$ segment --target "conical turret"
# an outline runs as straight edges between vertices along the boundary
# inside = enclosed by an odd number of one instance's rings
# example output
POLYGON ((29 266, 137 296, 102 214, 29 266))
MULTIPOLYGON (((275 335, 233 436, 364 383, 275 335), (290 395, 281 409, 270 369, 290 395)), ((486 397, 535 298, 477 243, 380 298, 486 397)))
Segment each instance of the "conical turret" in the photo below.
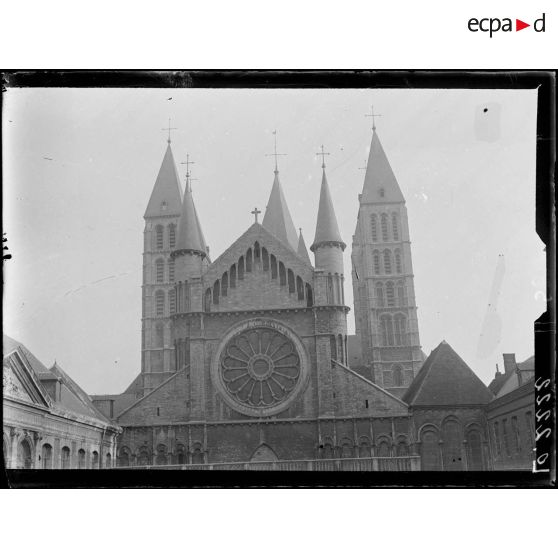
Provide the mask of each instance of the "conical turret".
POLYGON ((187 177, 181 213, 178 226, 178 236, 176 246, 176 251, 189 251, 196 252, 205 257, 207 248, 193 199, 191 187, 187 177))
POLYGON ((170 142, 169 142, 149 201, 144 216, 145 218, 156 217, 177 216, 181 213, 182 197, 180 183, 172 151, 170 142))
POLYGON ((274 172, 275 176, 271 192, 262 224, 271 233, 294 251, 297 252, 298 248, 298 239, 291 215, 288 208, 279 179, 279 172, 276 167, 274 172))
POLYGON ((325 165, 323 165, 323 171, 317 222, 315 238, 313 243, 310 249, 315 252, 318 247, 323 244, 328 244, 335 243, 341 246, 343 251, 346 245, 341 238, 330 192, 325 170, 325 165))

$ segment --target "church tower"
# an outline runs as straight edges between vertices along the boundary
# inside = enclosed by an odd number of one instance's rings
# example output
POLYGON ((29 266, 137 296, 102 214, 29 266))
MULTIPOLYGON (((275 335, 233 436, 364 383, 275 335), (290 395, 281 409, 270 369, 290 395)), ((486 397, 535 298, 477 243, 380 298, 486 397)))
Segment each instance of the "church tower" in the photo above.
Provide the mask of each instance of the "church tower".
POLYGON ((359 210, 352 248, 352 270, 356 333, 361 345, 363 365, 370 368, 373 380, 382 387, 394 389, 395 394, 409 386, 422 364, 422 354, 420 346, 414 287, 409 229, 404 197, 373 125, 373 132, 362 193, 359 196, 359 210))
POLYGON ((175 301, 174 293, 175 265, 170 256, 172 251, 176 248, 178 224, 181 213, 182 201, 182 193, 169 137, 167 147, 144 217, 145 222, 144 235, 142 297, 142 348, 141 369, 143 381, 143 395, 160 384, 175 369, 174 352, 171 336, 171 315, 175 301))

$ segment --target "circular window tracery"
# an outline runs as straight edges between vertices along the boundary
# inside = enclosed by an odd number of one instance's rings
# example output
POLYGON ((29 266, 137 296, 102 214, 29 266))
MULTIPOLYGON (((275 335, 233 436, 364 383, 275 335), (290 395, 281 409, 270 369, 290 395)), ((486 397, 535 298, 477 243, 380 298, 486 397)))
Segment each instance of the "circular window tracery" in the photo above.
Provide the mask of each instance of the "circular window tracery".
POLYGON ((219 347, 213 371, 213 378, 228 404, 240 412, 255 416, 268 415, 279 412, 288 406, 300 390, 306 375, 305 353, 301 342, 290 330, 278 323, 264 320, 251 320, 238 326, 226 336, 219 347))

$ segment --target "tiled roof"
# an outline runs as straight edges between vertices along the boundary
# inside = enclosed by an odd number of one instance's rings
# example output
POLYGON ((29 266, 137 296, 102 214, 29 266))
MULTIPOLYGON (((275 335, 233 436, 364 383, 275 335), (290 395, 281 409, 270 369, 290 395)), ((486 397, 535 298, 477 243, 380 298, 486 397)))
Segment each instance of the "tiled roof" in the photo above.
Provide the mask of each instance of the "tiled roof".
POLYGON ((432 352, 426 360, 403 397, 404 401, 410 405, 432 406, 441 405, 483 405, 489 403, 493 398, 492 394, 484 384, 446 341, 442 341, 432 352))

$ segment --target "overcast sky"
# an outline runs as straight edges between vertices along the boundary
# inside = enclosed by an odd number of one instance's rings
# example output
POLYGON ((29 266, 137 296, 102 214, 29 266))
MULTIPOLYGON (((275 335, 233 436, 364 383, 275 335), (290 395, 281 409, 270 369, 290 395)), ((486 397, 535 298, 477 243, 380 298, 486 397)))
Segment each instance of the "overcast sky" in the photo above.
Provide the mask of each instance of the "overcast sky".
MULTIPOLYGON (((491 379, 503 352, 516 353, 519 362, 534 353, 533 321, 545 308, 545 263, 543 247, 535 233, 535 173, 536 91, 444 90, 295 90, 9 89, 5 96, 3 127, 4 226, 12 259, 5 264, 4 332, 23 343, 49 367, 56 360, 88 393, 113 393, 123 391, 140 370, 141 292, 143 214, 166 148, 166 132, 161 130, 172 117, 172 146, 177 164, 192 155, 195 203, 213 260, 252 224, 254 205, 264 210, 273 180, 273 159, 264 155, 273 151, 273 129, 278 135, 280 178, 296 228, 302 227, 308 247, 313 241, 321 176, 321 159, 315 156, 322 143, 331 156, 327 158, 328 179, 345 243, 345 299, 352 309, 350 251, 364 175, 363 167, 371 139, 370 104, 383 116, 377 119, 378 134, 407 201, 421 344, 427 355, 445 338, 485 383, 491 379)), ((354 333, 354 312, 348 315, 349 331, 354 333)), ((183 184, 185 166, 178 165, 183 184)))

